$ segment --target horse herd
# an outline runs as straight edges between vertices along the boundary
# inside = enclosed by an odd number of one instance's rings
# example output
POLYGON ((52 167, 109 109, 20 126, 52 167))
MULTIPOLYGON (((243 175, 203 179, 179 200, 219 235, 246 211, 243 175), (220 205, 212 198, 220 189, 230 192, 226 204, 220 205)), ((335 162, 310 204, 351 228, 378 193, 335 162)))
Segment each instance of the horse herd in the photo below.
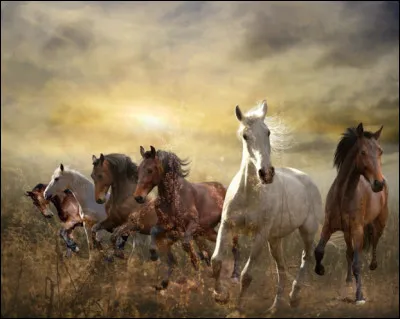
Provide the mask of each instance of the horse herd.
POLYGON ((148 152, 140 145, 141 162, 138 166, 125 154, 92 155, 93 168, 91 175, 93 182, 77 171, 60 165, 55 170, 48 184, 39 184, 26 193, 45 217, 53 216, 48 203, 53 203, 63 224, 60 235, 66 244, 68 256, 79 250, 72 233, 76 226, 83 226, 90 248, 101 249, 100 229, 110 232, 115 255, 124 259, 124 246, 129 236, 136 233, 150 235, 150 259, 156 261, 160 250, 166 251, 168 272, 157 289, 166 289, 176 261, 171 249, 177 241, 181 241, 182 247, 189 255, 193 267, 198 271, 200 260, 205 261, 211 267, 215 284, 214 297, 217 302, 223 303, 229 301, 229 292, 223 284, 220 275, 223 262, 228 253, 232 253, 234 261, 232 279, 240 282, 240 292, 236 307, 240 311, 243 307, 243 298, 252 280, 253 269, 260 261, 261 252, 268 246, 277 268, 278 287, 275 299, 269 311, 276 311, 281 304, 286 275, 283 257, 282 239, 298 229, 304 244, 300 268, 289 295, 291 306, 297 306, 299 299, 299 292, 304 283, 308 267, 315 257, 315 272, 319 275, 324 275, 323 259, 325 246, 334 232, 342 230, 347 247, 346 256, 348 265, 346 283, 352 283, 352 273, 356 281, 356 304, 363 304, 365 300, 362 293, 360 266, 360 253, 372 243, 372 260, 369 268, 373 270, 377 268, 376 249, 388 217, 388 188, 381 170, 382 149, 379 144, 382 127, 375 133, 365 131, 361 122, 356 128, 347 128, 336 148, 334 159, 337 175, 332 184, 326 198, 324 223, 318 244, 314 250, 314 239, 323 216, 321 195, 316 185, 307 174, 292 168, 274 168, 271 162, 270 130, 265 121, 268 107, 265 99, 255 108, 244 115, 237 105, 234 113, 240 123, 239 132, 243 145, 242 160, 238 171, 227 188, 219 182, 192 183, 187 180, 189 161, 180 159, 175 153, 155 149, 152 145, 148 152), (252 244, 247 262, 241 273, 239 265, 239 235, 248 235, 252 244), (216 243, 213 254, 209 249, 206 240, 216 243), (155 187, 158 191, 156 196, 148 195, 155 187), (194 249, 193 242, 198 246, 198 252, 194 249), (218 232, 214 229, 220 224, 218 232), (88 229, 91 239, 89 243, 88 229))

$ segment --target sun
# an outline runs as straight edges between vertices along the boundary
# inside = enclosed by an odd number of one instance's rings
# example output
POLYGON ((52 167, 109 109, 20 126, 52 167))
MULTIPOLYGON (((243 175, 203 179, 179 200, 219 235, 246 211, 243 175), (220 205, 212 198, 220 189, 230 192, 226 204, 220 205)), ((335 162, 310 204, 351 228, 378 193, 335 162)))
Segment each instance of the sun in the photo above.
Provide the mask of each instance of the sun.
POLYGON ((147 127, 155 129, 161 129, 166 128, 166 124, 163 120, 163 119, 154 115, 150 114, 142 113, 138 113, 140 114, 135 114, 132 116, 142 124, 147 127))

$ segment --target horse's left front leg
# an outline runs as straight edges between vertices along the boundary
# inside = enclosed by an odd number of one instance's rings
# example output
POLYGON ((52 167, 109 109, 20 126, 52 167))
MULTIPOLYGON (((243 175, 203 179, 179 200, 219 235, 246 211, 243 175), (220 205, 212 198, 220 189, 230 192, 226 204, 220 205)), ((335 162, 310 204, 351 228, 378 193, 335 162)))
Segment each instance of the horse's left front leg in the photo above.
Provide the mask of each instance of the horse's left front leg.
POLYGON ((196 221, 191 221, 186 228, 182 245, 184 250, 188 253, 189 253, 191 260, 192 264, 196 271, 199 269, 199 260, 192 244, 193 237, 195 233, 198 229, 199 225, 196 221))
POLYGON ((384 228, 385 228, 388 216, 388 211, 387 204, 383 209, 380 215, 373 221, 372 225, 373 229, 372 250, 372 259, 369 268, 371 270, 375 270, 377 267, 377 260, 376 256, 377 246, 381 236, 382 236, 384 228))

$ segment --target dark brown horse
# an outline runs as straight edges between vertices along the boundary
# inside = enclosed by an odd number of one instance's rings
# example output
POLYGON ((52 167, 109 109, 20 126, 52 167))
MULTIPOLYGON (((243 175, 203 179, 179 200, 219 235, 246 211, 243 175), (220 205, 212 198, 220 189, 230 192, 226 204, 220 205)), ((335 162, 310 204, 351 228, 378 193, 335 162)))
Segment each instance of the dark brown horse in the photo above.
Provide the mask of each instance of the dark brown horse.
POLYGON ((315 250, 315 257, 316 261, 315 272, 319 275, 324 275, 325 270, 321 262, 323 258, 325 246, 333 233, 337 231, 343 231, 347 248, 346 255, 348 265, 346 283, 352 283, 352 271, 356 281, 356 305, 365 303, 362 292, 360 266, 360 256, 362 249, 367 250, 372 241, 372 260, 369 267, 371 271, 377 268, 376 251, 377 245, 385 227, 388 216, 388 188, 381 170, 381 156, 383 152, 378 142, 383 126, 375 133, 364 131, 362 123, 355 128, 348 128, 341 139, 337 146, 334 158, 334 164, 338 171, 337 175, 327 195, 325 211, 325 220, 320 240, 315 250))
MULTIPOLYGON (((156 204, 156 210, 158 221, 151 231, 151 245, 150 252, 153 261, 157 259, 157 244, 155 240, 159 234, 167 234, 172 240, 171 244, 183 236, 183 248, 190 256, 193 266, 197 271, 199 261, 191 242, 194 238, 209 264, 211 253, 204 242, 205 238, 215 243, 217 235, 215 228, 221 220, 222 208, 226 192, 225 188, 222 184, 215 182, 191 183, 185 179, 189 173, 189 169, 184 168, 190 163, 181 159, 174 153, 161 150, 156 151, 152 145, 150 151, 145 152, 141 145, 140 150, 143 159, 139 167, 139 176, 138 185, 134 195, 137 202, 144 203, 147 196, 154 187, 158 187, 158 196, 156 204)), ((239 256, 238 249, 238 241, 235 237, 233 252, 235 259, 235 264, 232 276, 237 279, 239 275, 238 260, 239 256)), ((167 279, 163 281, 163 285, 167 286, 175 261, 168 258, 170 268, 167 279)))
POLYGON ((100 155, 99 159, 94 155, 92 156, 93 168, 91 175, 95 185, 95 199, 97 203, 102 204, 105 202, 105 196, 111 187, 111 195, 109 200, 106 204, 106 210, 108 217, 101 222, 93 226, 92 231, 95 232, 104 229, 110 232, 114 232, 111 239, 116 249, 114 252, 116 256, 124 258, 123 249, 130 232, 136 231, 142 234, 149 235, 151 227, 156 223, 157 217, 154 211, 154 206, 151 201, 147 201, 144 207, 136 202, 132 194, 136 187, 138 175, 137 174, 137 166, 127 155, 114 153, 116 154, 100 155))
POLYGON ((79 204, 72 192, 68 189, 64 191, 64 196, 55 195, 49 200, 45 199, 43 194, 47 184, 38 184, 30 191, 26 191, 24 194, 32 199, 33 203, 44 217, 49 218, 53 217, 53 214, 49 207, 50 201, 54 205, 57 211, 59 219, 63 223, 63 227, 61 228, 59 233, 61 238, 65 241, 67 248, 67 252, 66 256, 70 256, 72 251, 77 253, 79 249, 73 238, 73 230, 77 227, 83 226, 83 221, 79 212, 79 204))

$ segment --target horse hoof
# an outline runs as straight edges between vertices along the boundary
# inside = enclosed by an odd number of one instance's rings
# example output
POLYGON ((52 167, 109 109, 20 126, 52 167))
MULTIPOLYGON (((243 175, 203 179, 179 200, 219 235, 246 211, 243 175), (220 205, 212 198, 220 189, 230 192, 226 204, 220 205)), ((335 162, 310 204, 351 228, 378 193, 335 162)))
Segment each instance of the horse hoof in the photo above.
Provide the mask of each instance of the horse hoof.
POLYGON ((315 273, 321 276, 323 276, 325 274, 325 270, 323 265, 316 265, 315 268, 315 273))
POLYGON ((226 304, 229 300, 229 293, 218 293, 214 291, 214 298, 215 302, 216 302, 223 305, 224 304, 226 304))
POLYGON ((376 269, 378 265, 377 266, 377 261, 372 261, 369 267, 370 270, 372 271, 376 269))
POLYGON ((235 284, 239 284, 240 282, 240 278, 237 276, 232 276, 231 279, 232 283, 235 284))
POLYGON ((76 246, 71 250, 76 253, 80 251, 79 247, 77 246, 76 246))
POLYGON ((366 303, 366 300, 363 299, 362 300, 358 300, 354 303, 358 306, 363 305, 366 303))
POLYGON ((153 249, 150 249, 150 258, 152 261, 156 261, 158 260, 158 256, 157 252, 153 249))

